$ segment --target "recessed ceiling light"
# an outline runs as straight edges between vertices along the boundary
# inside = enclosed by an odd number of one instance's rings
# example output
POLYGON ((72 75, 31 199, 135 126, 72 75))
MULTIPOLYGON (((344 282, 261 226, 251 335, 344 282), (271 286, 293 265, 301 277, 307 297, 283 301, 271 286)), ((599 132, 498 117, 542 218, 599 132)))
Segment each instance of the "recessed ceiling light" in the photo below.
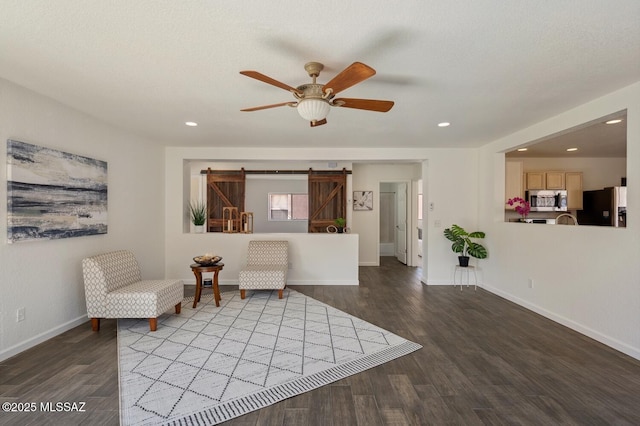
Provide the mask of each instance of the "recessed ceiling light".
POLYGON ((573 152, 578 150, 578 148, 577 148, 573 147, 575 148, 569 148, 565 150, 568 152, 573 152))
POLYGON ((448 122, 440 122, 442 123, 438 123, 438 127, 446 127, 450 126, 450 123, 448 122))
POLYGON ((517 151, 522 152, 526 151, 529 149, 527 148, 520 148, 518 149, 517 150, 517 151))
POLYGON ((611 119, 613 120, 606 121, 605 125, 606 124, 617 124, 623 121, 621 120, 623 119, 611 119))
POLYGON ((192 127, 194 127, 198 125, 198 123, 190 121, 186 121, 188 122, 185 122, 185 125, 192 127))

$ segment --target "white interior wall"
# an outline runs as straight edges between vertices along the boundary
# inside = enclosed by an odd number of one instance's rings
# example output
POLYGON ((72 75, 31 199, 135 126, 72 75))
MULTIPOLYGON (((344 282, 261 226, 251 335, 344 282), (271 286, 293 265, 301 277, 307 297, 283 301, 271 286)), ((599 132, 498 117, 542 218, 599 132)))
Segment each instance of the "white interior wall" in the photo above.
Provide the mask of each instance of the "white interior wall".
POLYGON ((162 150, 149 141, 123 132, 42 96, 0 79, 0 188, 0 259, 0 361, 77 325, 87 321, 81 266, 81 259, 87 256, 116 249, 131 249, 138 258, 145 278, 160 278, 164 276, 163 187, 162 150), (24 242, 7 245, 6 142, 9 138, 103 160, 108 163, 108 234, 48 241, 24 242), (16 312, 19 307, 25 307, 25 321, 16 322, 16 312))
POLYGON ((487 233, 490 257, 481 262, 487 289, 630 355, 640 359, 640 328, 637 323, 640 316, 640 291, 637 278, 640 274, 640 241, 637 236, 640 225, 640 82, 623 89, 612 93, 489 144, 481 150, 479 178, 480 185, 479 210, 480 227, 487 233), (628 227, 623 229, 600 227, 533 225, 504 222, 504 151, 516 146, 596 119, 627 108, 627 145, 628 227), (529 279, 533 279, 533 288, 529 288, 529 279))
MULTIPOLYGON (((352 231, 360 234, 359 262, 361 266, 378 266, 380 253, 380 193, 381 183, 388 182, 400 182, 404 181, 408 183, 408 191, 411 192, 412 182, 421 178, 421 167, 419 163, 396 164, 362 163, 354 163, 353 170, 353 186, 355 191, 373 191, 373 201, 374 207, 372 211, 353 211, 352 231)), ((409 193, 409 200, 408 211, 411 212, 412 195, 409 193)), ((413 228, 416 225, 412 222, 407 224, 413 228)), ((412 259, 410 252, 407 259, 412 259)), ((412 244, 408 244, 409 251, 412 244)))
POLYGON ((270 233, 252 234, 215 232, 203 234, 176 234, 167 250, 173 254, 166 259, 166 277, 182 279, 185 284, 195 285, 195 279, 189 265, 193 263, 192 258, 201 254, 210 253, 222 256, 223 269, 219 274, 219 284, 224 285, 237 285, 240 270, 246 265, 248 242, 252 240, 284 240, 289 242, 289 269, 286 283, 294 285, 359 285, 357 256, 358 234, 298 233, 270 233))
MULTIPOLYGON (((444 229, 456 223, 469 231, 486 231, 479 226, 477 216, 479 185, 477 178, 478 172, 478 149, 441 149, 430 153, 429 160, 423 163, 423 249, 423 282, 429 285, 450 285, 453 281, 453 274, 458 255, 451 250, 451 243, 443 235, 444 229)), ((477 267, 478 283, 482 282, 483 262, 472 258, 469 263, 477 267)), ((489 242, 484 240, 485 245, 489 242)))
POLYGON ((277 159, 272 160, 240 158, 238 159, 225 159, 215 155, 215 160, 197 159, 189 159, 187 160, 190 173, 196 175, 209 168, 213 170, 239 170, 243 168, 248 171, 265 170, 302 170, 307 171, 310 167, 314 170, 328 170, 339 171, 345 168, 350 171, 353 164, 349 161, 337 160, 326 161, 316 160, 303 160, 287 159, 287 156, 277 159))

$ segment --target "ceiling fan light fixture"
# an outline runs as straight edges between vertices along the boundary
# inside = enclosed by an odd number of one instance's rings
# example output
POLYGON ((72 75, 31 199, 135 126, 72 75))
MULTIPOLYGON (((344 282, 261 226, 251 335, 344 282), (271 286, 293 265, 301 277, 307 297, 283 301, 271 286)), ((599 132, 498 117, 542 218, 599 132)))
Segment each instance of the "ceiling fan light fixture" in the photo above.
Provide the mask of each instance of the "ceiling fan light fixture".
POLYGON ((317 78, 324 66, 316 61, 305 64, 305 69, 312 79, 311 83, 301 85, 295 88, 256 71, 240 71, 241 74, 290 92, 297 102, 287 102, 242 109, 245 112, 261 110, 285 106, 296 107, 300 116, 310 123, 311 127, 321 126, 327 123, 326 117, 332 107, 341 107, 368 111, 385 112, 389 111, 394 105, 393 101, 369 99, 347 98, 334 99, 337 94, 367 79, 376 73, 374 69, 360 62, 355 62, 339 73, 325 84, 317 84, 317 78))
POLYGON ((300 116, 304 119, 311 122, 320 121, 326 118, 330 110, 330 104, 325 100, 317 98, 309 98, 307 99, 303 99, 299 101, 297 106, 297 110, 300 116))

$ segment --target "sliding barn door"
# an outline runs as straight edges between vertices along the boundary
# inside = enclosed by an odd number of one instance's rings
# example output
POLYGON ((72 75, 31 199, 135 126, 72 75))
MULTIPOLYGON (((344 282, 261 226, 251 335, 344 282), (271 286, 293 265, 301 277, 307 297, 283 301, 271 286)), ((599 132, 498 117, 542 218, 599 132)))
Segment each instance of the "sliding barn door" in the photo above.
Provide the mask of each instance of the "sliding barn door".
POLYGON ((234 207, 238 208, 238 213, 243 212, 245 203, 245 173, 244 169, 237 171, 214 171, 207 169, 207 196, 208 218, 208 232, 223 232, 223 207, 234 207))
POLYGON ((308 185, 309 213, 309 221, 308 232, 312 233, 319 232, 326 232, 326 228, 330 225, 334 225, 335 219, 341 217, 346 219, 346 182, 347 172, 344 168, 342 172, 313 171, 309 168, 308 185))

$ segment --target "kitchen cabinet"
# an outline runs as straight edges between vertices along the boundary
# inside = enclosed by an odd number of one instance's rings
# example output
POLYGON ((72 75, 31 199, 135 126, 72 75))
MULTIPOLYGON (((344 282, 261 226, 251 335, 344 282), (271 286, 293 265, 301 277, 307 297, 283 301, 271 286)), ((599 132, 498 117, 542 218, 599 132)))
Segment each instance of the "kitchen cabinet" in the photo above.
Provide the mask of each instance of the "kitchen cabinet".
POLYGON ((565 172, 545 172, 546 185, 546 189, 551 190, 561 190, 565 189, 565 172))
POLYGON ((565 190, 565 172, 559 171, 548 172, 542 171, 538 171, 534 172, 526 172, 526 190, 565 190))
POLYGON ((546 177, 545 172, 526 172, 526 190, 542 190, 546 189, 546 177))
MULTIPOLYGON (((519 197, 524 198, 524 190, 567 190, 567 206, 568 210, 583 210, 583 172, 547 171, 535 171, 523 172, 523 161, 517 161, 509 160, 505 162, 505 203, 509 198, 519 197)), ((506 209, 514 209, 514 207, 507 206, 506 209)))
MULTIPOLYGON (((509 160, 505 162, 505 203, 511 198, 519 197, 524 199, 523 170, 523 161, 515 161, 509 160)), ((510 206, 506 205, 505 209, 509 209, 513 210, 516 206, 510 206)))
POLYGON ((568 210, 583 210, 583 172, 565 172, 565 182, 567 193, 567 206, 568 210))

